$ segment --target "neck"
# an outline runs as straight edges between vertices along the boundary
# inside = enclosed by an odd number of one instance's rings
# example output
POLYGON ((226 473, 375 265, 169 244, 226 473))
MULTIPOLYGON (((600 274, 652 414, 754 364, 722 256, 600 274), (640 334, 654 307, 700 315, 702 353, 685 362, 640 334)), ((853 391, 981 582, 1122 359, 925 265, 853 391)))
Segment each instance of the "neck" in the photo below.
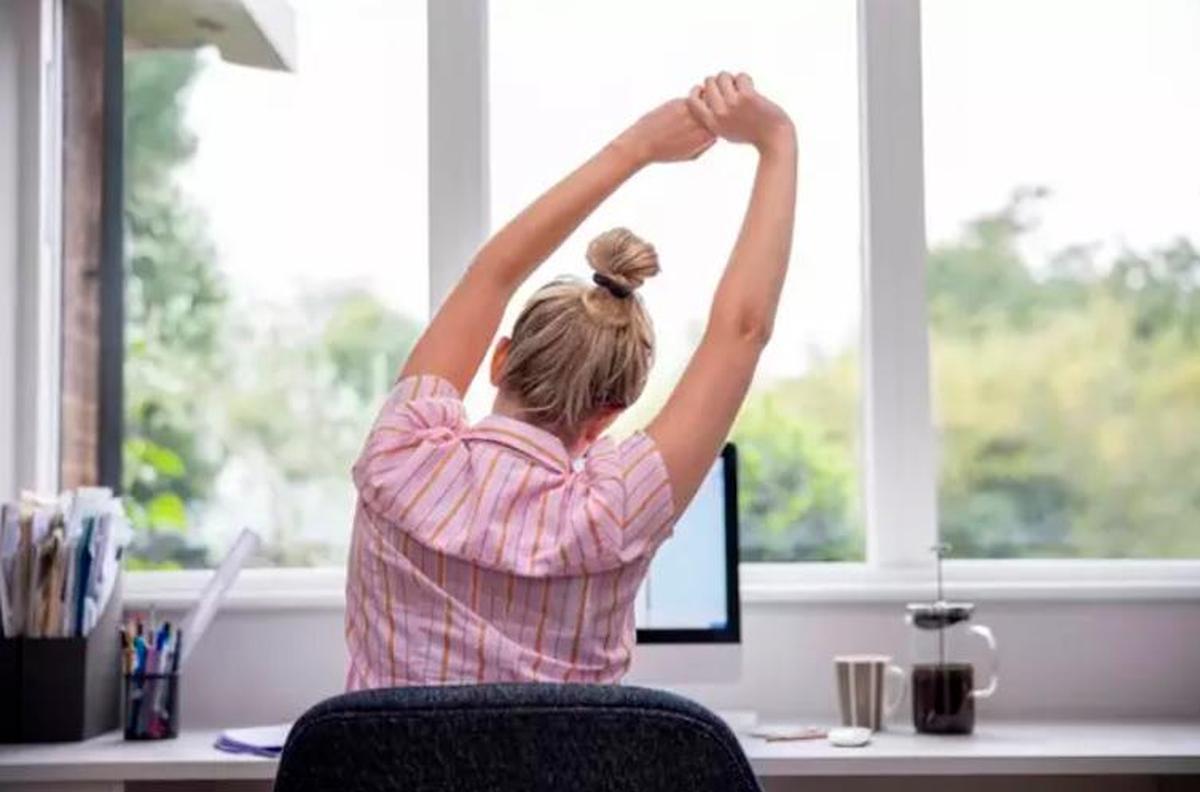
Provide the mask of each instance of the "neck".
POLYGON ((561 441, 571 457, 578 456, 584 449, 586 443, 582 437, 564 437, 562 433, 541 425, 534 421, 529 420, 524 407, 518 400, 500 391, 497 395, 492 407, 492 412, 498 415, 528 423, 551 433, 561 441))

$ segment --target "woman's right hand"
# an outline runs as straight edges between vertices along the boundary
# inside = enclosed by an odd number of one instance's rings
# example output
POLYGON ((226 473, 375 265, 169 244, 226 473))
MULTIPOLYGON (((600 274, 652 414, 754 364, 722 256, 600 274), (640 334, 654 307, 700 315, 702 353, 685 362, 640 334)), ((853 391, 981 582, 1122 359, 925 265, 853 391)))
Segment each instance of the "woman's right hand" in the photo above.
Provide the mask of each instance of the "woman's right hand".
POLYGON ((791 120, 779 106, 756 91, 749 75, 742 73, 735 77, 726 71, 706 79, 703 85, 694 87, 687 100, 689 109, 699 122, 715 135, 730 141, 748 143, 761 150, 777 143, 794 143, 794 130, 791 120))
POLYGON ((683 99, 674 99, 663 104, 643 116, 621 135, 616 142, 631 151, 640 163, 685 161, 695 159, 709 149, 716 140, 715 135, 699 122, 689 110, 683 99))

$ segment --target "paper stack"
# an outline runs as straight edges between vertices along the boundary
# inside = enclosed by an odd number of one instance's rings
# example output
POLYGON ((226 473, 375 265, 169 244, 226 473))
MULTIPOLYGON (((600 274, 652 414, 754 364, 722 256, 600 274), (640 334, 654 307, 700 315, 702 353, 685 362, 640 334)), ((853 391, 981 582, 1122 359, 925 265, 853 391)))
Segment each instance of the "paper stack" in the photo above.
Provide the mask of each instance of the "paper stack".
POLYGON ((219 750, 230 753, 240 753, 271 758, 279 755, 282 751, 292 724, 288 724, 225 730, 219 736, 214 746, 219 750))
POLYGON ((18 502, 0 504, 0 634, 9 638, 22 635, 37 638, 86 636, 92 630, 113 592, 119 570, 122 551, 131 538, 131 531, 120 500, 107 488, 79 488, 49 500, 24 492, 18 502))

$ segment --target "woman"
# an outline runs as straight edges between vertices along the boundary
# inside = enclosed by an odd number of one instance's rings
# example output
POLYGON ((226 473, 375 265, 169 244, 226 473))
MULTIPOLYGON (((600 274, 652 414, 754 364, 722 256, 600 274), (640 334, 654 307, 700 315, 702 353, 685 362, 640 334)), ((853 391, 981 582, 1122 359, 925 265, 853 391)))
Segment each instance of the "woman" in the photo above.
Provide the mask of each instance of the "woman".
POLYGON ((789 258, 795 198, 796 146, 793 126, 781 109, 755 91, 749 76, 721 73, 693 89, 688 99, 671 101, 646 115, 520 214, 485 244, 415 346, 352 471, 359 494, 349 566, 346 634, 351 657, 349 689, 412 684, 508 681, 617 682, 627 670, 634 633, 633 600, 653 554, 701 483, 735 419, 772 326, 789 258), (754 145, 760 158, 744 224, 714 298, 705 335, 669 400, 647 428, 618 444, 599 436, 642 393, 654 346, 651 323, 635 290, 659 269, 654 248, 622 228, 602 234, 587 248, 594 283, 557 279, 535 293, 491 358, 491 378, 499 392, 492 415, 468 425, 461 400, 497 330, 506 305, 519 286, 610 193, 648 164, 694 159, 718 138, 754 145))

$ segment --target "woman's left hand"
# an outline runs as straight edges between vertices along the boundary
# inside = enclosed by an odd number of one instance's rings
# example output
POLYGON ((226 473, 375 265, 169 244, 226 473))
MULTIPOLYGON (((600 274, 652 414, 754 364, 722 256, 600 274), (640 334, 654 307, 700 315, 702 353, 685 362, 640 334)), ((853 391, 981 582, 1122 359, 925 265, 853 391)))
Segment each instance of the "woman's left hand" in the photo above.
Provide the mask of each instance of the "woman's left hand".
POLYGON ((675 99, 667 102, 643 116, 628 129, 618 137, 616 143, 627 147, 641 163, 683 161, 696 159, 715 143, 717 137, 703 126, 689 110, 685 99, 675 99))

